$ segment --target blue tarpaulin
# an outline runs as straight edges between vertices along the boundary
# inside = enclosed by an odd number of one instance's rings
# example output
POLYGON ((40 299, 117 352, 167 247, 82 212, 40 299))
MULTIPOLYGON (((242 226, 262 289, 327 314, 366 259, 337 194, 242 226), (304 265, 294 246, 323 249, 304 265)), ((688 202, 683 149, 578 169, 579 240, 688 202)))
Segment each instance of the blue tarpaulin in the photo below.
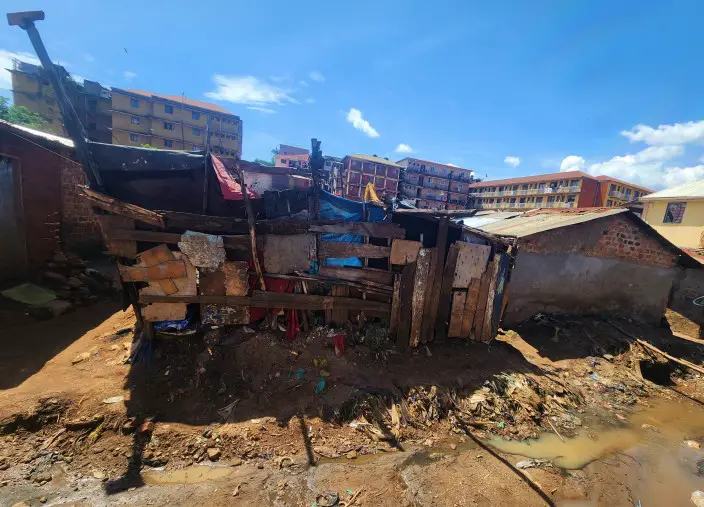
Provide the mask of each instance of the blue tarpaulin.
MULTIPOLYGON (((383 221, 384 217, 384 209, 377 206, 371 205, 367 202, 360 202, 351 200, 336 196, 328 192, 321 190, 320 197, 320 218, 324 220, 339 220, 360 222, 365 221, 372 222, 383 221)), ((336 242, 363 243, 363 237, 358 235, 350 234, 322 234, 321 239, 325 241, 336 242)), ((361 259, 357 257, 352 257, 348 258, 328 258, 324 261, 326 265, 342 267, 344 266, 361 267, 363 266, 361 259)))

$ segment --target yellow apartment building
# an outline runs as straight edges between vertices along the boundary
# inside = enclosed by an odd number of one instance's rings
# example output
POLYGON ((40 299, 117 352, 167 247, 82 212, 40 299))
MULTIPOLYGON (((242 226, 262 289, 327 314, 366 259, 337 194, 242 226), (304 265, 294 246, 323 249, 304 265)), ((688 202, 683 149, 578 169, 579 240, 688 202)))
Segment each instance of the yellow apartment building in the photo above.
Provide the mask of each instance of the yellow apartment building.
POLYGON ((650 194, 640 199, 644 205, 643 218, 647 223, 675 245, 686 248, 704 248, 704 180, 699 180, 650 194))
POLYGON ((113 144, 140 146, 148 145, 160 149, 185 150, 201 150, 205 148, 209 128, 211 152, 224 157, 241 158, 242 148, 242 122, 240 118, 221 107, 216 105, 179 96, 159 94, 140 90, 112 88, 112 122, 113 144))
POLYGON ((618 207, 638 199, 645 195, 651 194, 652 190, 621 180, 607 176, 602 175, 595 178, 600 182, 600 197, 603 207, 618 207))

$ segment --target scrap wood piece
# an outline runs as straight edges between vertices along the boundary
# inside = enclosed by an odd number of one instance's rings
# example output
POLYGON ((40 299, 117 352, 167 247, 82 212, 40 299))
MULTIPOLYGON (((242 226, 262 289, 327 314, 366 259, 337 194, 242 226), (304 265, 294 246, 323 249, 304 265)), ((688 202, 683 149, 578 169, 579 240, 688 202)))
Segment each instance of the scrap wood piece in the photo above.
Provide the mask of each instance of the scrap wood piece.
POLYGON ((320 241, 319 258, 343 258, 352 257, 375 258, 387 258, 391 253, 391 247, 373 245, 366 243, 353 243, 326 241, 320 241))
POLYGON ((392 302, 390 322, 389 325, 389 332, 391 336, 395 335, 397 331, 398 327, 399 314, 400 308, 400 289, 401 283, 400 276, 396 275, 394 279, 394 285, 392 302))
POLYGON ((186 231, 182 236, 178 244, 179 249, 188 256, 192 264, 197 267, 215 269, 219 268, 226 259, 223 238, 219 236, 190 231, 186 231))
POLYGON ((391 264, 404 265, 410 263, 416 262, 420 248, 422 248, 422 243, 418 241, 407 240, 403 239, 393 239, 391 249, 390 260, 391 264))
POLYGON ((467 288, 472 278, 480 278, 486 269, 491 251, 491 247, 486 245, 482 245, 458 241, 454 244, 459 248, 458 258, 453 283, 453 288, 458 289, 462 289, 467 288))
POLYGON ((180 295, 184 296, 197 294, 197 272, 195 267, 190 262, 187 256, 181 252, 172 252, 175 259, 183 262, 186 269, 186 277, 161 280, 154 282, 149 282, 149 286, 139 289, 139 295, 180 295), (170 286, 166 286, 165 282, 172 282, 176 289, 175 292, 171 292, 170 286), (165 290, 165 287, 170 290, 165 290))
MULTIPOLYGON (((181 234, 156 231, 131 230, 126 226, 116 226, 109 230, 107 237, 109 241, 128 240, 157 243, 176 244, 181 240, 181 234)), ((226 235, 222 236, 225 249, 236 251, 240 254, 251 255, 250 243, 249 236, 226 235)), ((115 218, 125 218, 115 216, 103 215, 98 217, 99 220, 106 217, 115 218)), ((129 222, 134 222, 130 219, 129 222)))
POLYGON ((467 292, 461 291, 452 292, 452 302, 450 318, 447 334, 450 337, 462 337, 463 319, 465 312, 465 304, 467 296, 467 292))
MULTIPOLYGON (((176 260, 176 258, 166 245, 163 244, 140 253, 136 257, 139 266, 141 266, 149 268, 168 261, 176 260)), ((173 280, 169 279, 162 279, 155 282, 160 286, 164 294, 169 295, 178 292, 178 288, 173 280)))
POLYGON ((432 341, 434 336, 434 330, 437 317, 437 293, 439 290, 439 280, 436 280, 435 266, 439 255, 439 249, 435 247, 431 249, 429 261, 428 275, 424 285, 426 294, 425 298, 421 328, 420 343, 424 344, 432 341))
POLYGON ((85 186, 80 186, 83 196, 95 207, 142 222, 164 228, 165 224, 163 215, 159 213, 134 205, 95 191, 85 186))
POLYGON ((142 308, 142 317, 148 322, 154 322, 176 320, 180 320, 185 319, 186 315, 187 307, 186 303, 152 303, 142 308))
POLYGON ((495 306, 495 297, 497 289, 497 285, 499 269, 501 264, 502 254, 496 254, 487 271, 490 273, 486 303, 485 315, 483 323, 483 327, 480 340, 486 342, 490 341, 492 339, 493 317, 495 306))
POLYGON ((414 283, 413 288, 411 322, 411 328, 409 342, 409 346, 413 347, 417 347, 420 342, 421 332, 425 307, 427 284, 430 268, 430 262, 432 254, 431 249, 425 248, 420 250, 417 263, 414 283))
POLYGON ((470 338, 477 312, 481 279, 475 278, 470 281, 466 295, 465 303, 462 316, 461 324, 460 337, 465 339, 470 338))
POLYGON ((351 234, 374 237, 396 239, 401 239, 405 237, 405 229, 402 229, 399 224, 388 222, 341 222, 341 223, 326 225, 311 224, 309 227, 310 232, 323 233, 346 234, 351 234))
POLYGON ((125 238, 113 237, 113 232, 118 229, 129 232, 135 228, 135 220, 131 218, 119 215, 95 215, 99 224, 104 241, 107 247, 108 253, 120 257, 134 258, 137 253, 137 248, 136 241, 129 241, 133 238, 125 238))
POLYGON ((367 268, 337 267, 335 266, 321 266, 319 270, 320 275, 343 280, 347 280, 384 288, 392 292, 393 273, 386 270, 367 268))
MULTIPOLYGON (((433 341, 435 335, 435 331, 438 315, 442 284, 443 269, 445 264, 447 249, 447 239, 449 231, 449 219, 445 218, 439 222, 437 235, 436 244, 430 264, 428 282, 427 310, 423 325, 424 329, 422 339, 423 343, 433 341)), ((442 326, 444 331, 445 322, 443 322, 442 326)))
POLYGON ((250 238, 252 257, 253 263, 258 276, 259 285, 261 290, 266 291, 266 283, 263 276, 263 270, 261 267, 257 251, 257 241, 255 229, 255 218, 243 172, 238 164, 235 168, 236 173, 239 178, 239 182, 241 186, 244 199, 245 209, 247 217, 248 229, 250 238))
POLYGON ((396 340, 397 345, 402 348, 408 347, 409 343, 412 318, 412 306, 413 293, 417 263, 410 263, 403 267, 400 279, 400 299, 398 325, 396 340))
POLYGON ((440 289, 437 306, 437 318, 435 328, 435 341, 443 341, 447 336, 447 331, 449 323, 451 310, 451 306, 453 302, 452 288, 457 261, 459 254, 459 249, 454 243, 449 248, 442 276, 442 281, 436 281, 440 284, 440 289))
MULTIPOLYGON (((332 310, 326 311, 326 322, 330 322, 339 325, 344 325, 349 319, 349 310, 332 310)), ((350 294, 349 287, 343 286, 333 286, 331 292, 331 296, 348 297, 350 294)))
POLYGON ((487 269, 482 276, 480 280, 479 289, 476 300, 477 302, 472 331, 470 337, 474 340, 480 341, 482 337, 482 333, 484 328, 484 320, 486 312, 488 292, 489 292, 489 285, 491 277, 491 270, 487 269))
POLYGON ((225 262, 221 268, 225 276, 225 295, 241 296, 245 296, 249 291, 248 263, 245 261, 234 261, 232 262, 225 262))
POLYGON ((661 355, 672 361, 689 368, 699 373, 704 374, 704 368, 703 368, 688 361, 683 359, 677 358, 665 352, 645 341, 639 338, 636 338, 636 342, 648 349, 661 355))
POLYGON ((140 266, 128 266, 118 263, 118 268, 122 282, 131 282, 154 281, 187 277, 185 263, 181 260, 175 260, 162 263, 148 268, 140 266))

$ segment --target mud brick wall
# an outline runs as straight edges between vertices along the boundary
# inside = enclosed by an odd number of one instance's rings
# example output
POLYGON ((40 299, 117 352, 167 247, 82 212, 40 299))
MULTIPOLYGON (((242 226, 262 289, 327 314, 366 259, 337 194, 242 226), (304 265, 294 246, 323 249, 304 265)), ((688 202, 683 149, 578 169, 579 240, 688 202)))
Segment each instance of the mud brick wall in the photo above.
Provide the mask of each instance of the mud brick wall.
POLYGON ((103 242, 98 222, 91 207, 85 199, 79 195, 79 185, 87 185, 87 179, 81 166, 62 159, 61 170, 61 221, 60 236, 64 250, 84 255, 88 255, 100 252, 103 247, 103 242))
POLYGON ((585 256, 615 259, 653 266, 668 268, 676 265, 678 257, 675 253, 668 251, 662 244, 647 233, 645 229, 629 219, 622 216, 613 216, 540 233, 520 240, 519 251, 535 253, 577 253, 585 256))

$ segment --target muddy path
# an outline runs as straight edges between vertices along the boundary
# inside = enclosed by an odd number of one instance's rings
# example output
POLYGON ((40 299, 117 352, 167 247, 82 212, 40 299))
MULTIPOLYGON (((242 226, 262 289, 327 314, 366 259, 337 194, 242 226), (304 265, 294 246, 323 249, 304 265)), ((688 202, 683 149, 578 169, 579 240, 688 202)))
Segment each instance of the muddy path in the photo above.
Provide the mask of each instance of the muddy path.
POLYGON ((503 333, 491 344, 454 343, 403 353, 385 345, 380 329, 347 329, 349 346, 343 357, 336 356, 324 328, 288 343, 276 333, 241 328, 213 343, 200 338, 156 340, 145 361, 129 363, 134 316, 106 307, 64 316, 51 322, 22 325, 23 343, 0 341, 0 347, 10 347, 12 360, 0 360, 15 380, 0 392, 0 505, 226 505, 637 505, 687 505, 692 491, 703 488, 704 384, 701 377, 659 358, 633 344, 624 333, 635 333, 672 354, 702 364, 704 346, 674 337, 668 328, 650 328, 622 321, 616 327, 598 319, 536 321, 503 333), (41 364, 31 352, 47 335, 58 335, 58 346, 40 348, 41 364))

